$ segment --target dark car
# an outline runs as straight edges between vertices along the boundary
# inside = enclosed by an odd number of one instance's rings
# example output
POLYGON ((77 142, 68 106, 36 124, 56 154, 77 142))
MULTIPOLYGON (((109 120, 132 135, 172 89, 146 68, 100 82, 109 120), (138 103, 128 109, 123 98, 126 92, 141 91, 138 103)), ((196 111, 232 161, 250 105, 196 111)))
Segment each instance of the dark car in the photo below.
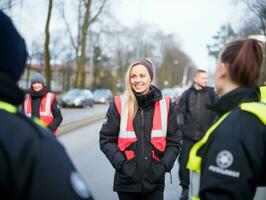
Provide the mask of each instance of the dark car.
POLYGON ((62 98, 61 103, 62 107, 84 107, 88 106, 93 107, 94 104, 93 95, 91 91, 87 89, 70 89, 62 98))
POLYGON ((106 89, 96 89, 96 91, 95 89, 93 93, 94 97, 94 103, 101 103, 105 104, 106 103, 110 103, 111 99, 112 101, 113 95, 111 91, 112 90, 106 89))

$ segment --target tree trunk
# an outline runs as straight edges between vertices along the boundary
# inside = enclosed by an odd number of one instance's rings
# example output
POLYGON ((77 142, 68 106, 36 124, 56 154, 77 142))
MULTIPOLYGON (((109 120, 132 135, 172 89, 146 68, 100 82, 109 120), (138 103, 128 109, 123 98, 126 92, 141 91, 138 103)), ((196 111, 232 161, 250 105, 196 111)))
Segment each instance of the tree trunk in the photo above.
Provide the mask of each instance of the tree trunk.
POLYGON ((44 53, 44 58, 45 68, 46 86, 49 88, 47 89, 51 89, 51 80, 52 72, 51 73, 50 59, 49 44, 50 38, 49 27, 50 23, 52 8, 53 0, 49 0, 48 5, 48 12, 45 27, 45 36, 44 53))
POLYGON ((75 83, 75 87, 80 88, 84 88, 85 86, 85 80, 86 76, 85 72, 86 56, 86 49, 87 35, 89 24, 90 14, 91 0, 87 0, 85 6, 86 4, 86 9, 84 18, 82 26, 81 45, 81 51, 80 55, 78 59, 76 76, 75 83))

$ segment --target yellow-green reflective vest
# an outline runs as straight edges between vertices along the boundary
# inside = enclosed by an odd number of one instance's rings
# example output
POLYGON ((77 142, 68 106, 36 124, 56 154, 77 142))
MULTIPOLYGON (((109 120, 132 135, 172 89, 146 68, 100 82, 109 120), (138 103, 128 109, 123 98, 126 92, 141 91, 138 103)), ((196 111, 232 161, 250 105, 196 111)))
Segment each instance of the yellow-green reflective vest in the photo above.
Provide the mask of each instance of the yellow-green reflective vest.
MULTIPOLYGON (((199 196, 200 182, 201 165, 202 157, 198 156, 197 154, 199 150, 200 149, 206 144, 211 135, 214 131, 230 113, 231 112, 228 112, 218 119, 217 122, 212 125, 207 131, 204 137, 193 146, 190 151, 189 155, 189 159, 187 165, 187 167, 190 171, 190 181, 189 194, 189 198, 192 200, 200 200, 199 196)), ((266 125, 266 87, 264 86, 265 87, 260 87, 261 98, 260 99, 261 102, 251 102, 243 103, 239 105, 240 109, 251 113, 255 115, 266 125)))
MULTIPOLYGON (((3 101, 0 101, 0 109, 5 110, 7 112, 12 113, 16 113, 18 112, 18 108, 13 105, 3 101)), ((34 117, 36 118, 33 118, 34 122, 40 126, 45 128, 45 126, 42 121, 38 118, 34 117)))
POLYGON ((262 86, 261 88, 260 86, 260 101, 264 103, 266 103, 266 86, 262 86))
POLYGON ((4 110, 10 113, 17 113, 18 111, 18 109, 14 106, 13 105, 3 101, 0 101, 0 109, 4 110))

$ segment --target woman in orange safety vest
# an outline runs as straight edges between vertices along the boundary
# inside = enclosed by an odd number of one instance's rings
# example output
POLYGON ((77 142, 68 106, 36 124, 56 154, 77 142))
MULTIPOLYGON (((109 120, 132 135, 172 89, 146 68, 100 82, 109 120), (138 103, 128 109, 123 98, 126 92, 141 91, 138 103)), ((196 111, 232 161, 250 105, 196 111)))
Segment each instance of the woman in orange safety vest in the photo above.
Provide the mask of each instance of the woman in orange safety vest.
POLYGON ((151 84, 154 76, 153 66, 150 60, 143 58, 138 58, 130 66, 126 74, 125 79, 126 89, 123 95, 114 97, 114 101, 110 105, 104 122, 100 131, 100 145, 101 149, 116 170, 113 189, 117 192, 120 200, 128 200, 133 199, 144 200, 162 200, 164 188, 165 172, 170 172, 179 153, 180 147, 180 136, 176 118, 176 113, 169 97, 163 97, 160 90, 151 84))
POLYGON ((44 124, 47 128, 51 130, 56 137, 57 135, 57 129, 62 121, 62 115, 54 93, 48 92, 48 90, 46 86, 45 85, 44 77, 39 73, 34 73, 31 79, 31 88, 29 89, 28 90, 24 100, 23 107, 24 112, 27 116, 32 118, 36 117, 40 119, 44 124))

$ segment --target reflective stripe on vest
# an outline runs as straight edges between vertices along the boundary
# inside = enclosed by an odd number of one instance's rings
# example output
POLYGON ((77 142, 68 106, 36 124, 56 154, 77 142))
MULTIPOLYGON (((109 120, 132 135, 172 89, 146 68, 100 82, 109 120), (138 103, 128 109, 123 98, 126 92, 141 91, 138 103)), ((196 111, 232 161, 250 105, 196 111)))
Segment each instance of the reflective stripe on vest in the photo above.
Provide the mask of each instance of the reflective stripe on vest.
MULTIPOLYGON (((151 142, 155 148, 161 152, 165 152, 166 142, 167 127, 168 121, 168 113, 169 109, 170 99, 169 97, 164 97, 159 101, 155 102, 155 107, 153 119, 153 124, 151 134, 151 142)), ((159 159, 155 152, 153 151, 152 150, 152 155, 154 159, 159 160, 159 159)))
POLYGON ((13 105, 3 101, 0 101, 0 109, 4 110, 10 113, 17 113, 18 111, 17 107, 16 107, 13 105))
POLYGON ((260 86, 260 101, 266 103, 266 86, 262 86, 261 88, 260 86))
MULTIPOLYGON (((39 109, 40 120, 44 123, 46 127, 53 121, 52 107, 52 103, 55 97, 55 94, 49 92, 42 98, 39 109)), ((24 109, 26 116, 31 117, 32 113, 32 98, 28 93, 25 97, 24 104, 24 109)), ((54 134, 57 135, 57 131, 54 131, 54 134)))
POLYGON ((191 149, 189 155, 189 159, 186 167, 190 170, 190 180, 189 195, 192 200, 200 200, 200 198, 198 197, 200 185, 200 181, 201 163, 202 159, 201 157, 197 155, 198 150, 204 145, 206 144, 209 138, 214 131, 220 124, 230 113, 229 111, 228 113, 226 113, 215 122, 207 131, 203 138, 194 145, 191 149))
MULTIPOLYGON (((191 148, 187 165, 187 167, 190 171, 190 194, 190 198, 193 200, 201 200, 198 196, 200 187, 200 182, 201 162, 202 158, 201 157, 197 155, 197 153, 202 146, 206 144, 210 136, 213 132, 218 126, 230 113, 231 112, 224 114, 215 124, 210 127, 203 138, 203 139, 198 142, 191 148)), ((260 102, 249 102, 247 103, 242 103, 239 105, 240 109, 253 114, 260 119, 263 124, 266 125, 266 106, 264 103, 260 102)))
MULTIPOLYGON (((13 105, 6 102, 0 101, 0 109, 2 109, 6 111, 6 112, 13 113, 17 113, 18 111, 17 107, 13 106, 13 105)), ((39 120, 41 119, 36 118, 32 119, 34 120, 34 122, 42 127, 45 127, 41 121, 39 120)))
POLYGON ((248 103, 244 103, 240 104, 241 111, 242 110, 243 110, 251 113, 255 115, 262 121, 265 126, 266 124, 266 105, 264 103, 256 102, 252 102, 248 103))
MULTIPOLYGON (((56 96, 52 93, 47 93, 42 99, 41 103, 40 104, 39 112, 40 116, 47 116, 52 117, 52 111, 51 106, 53 101, 55 97, 56 96)), ((24 103, 24 107, 25 113, 27 116, 31 117, 31 112, 32 110, 31 105, 32 99, 30 95, 28 93, 25 97, 24 103)))
MULTIPOLYGON (((131 113, 129 113, 128 109, 125 105, 125 95, 121 96, 115 96, 115 101, 116 107, 120 115, 120 130, 118 140, 118 146, 121 151, 124 151, 126 156, 128 160, 133 158, 135 155, 134 151, 125 149, 131 145, 131 144, 137 141, 137 137, 133 128, 133 121, 131 113)), ((151 133, 151 142, 155 148, 162 152, 165 150, 166 144, 167 123, 168 119, 168 113, 170 101, 170 97, 164 97, 162 100, 155 102, 152 130, 151 133)), ((153 151, 152 153, 154 158, 159 159, 153 151)))

